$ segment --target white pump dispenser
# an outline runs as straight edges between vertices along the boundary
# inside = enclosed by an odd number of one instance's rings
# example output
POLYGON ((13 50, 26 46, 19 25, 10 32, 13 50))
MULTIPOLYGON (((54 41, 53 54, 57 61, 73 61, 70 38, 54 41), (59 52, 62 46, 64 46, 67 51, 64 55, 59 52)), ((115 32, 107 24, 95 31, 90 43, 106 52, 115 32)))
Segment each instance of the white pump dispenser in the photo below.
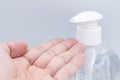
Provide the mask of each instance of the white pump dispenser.
POLYGON ((82 23, 77 27, 77 31, 76 36, 79 41, 84 43, 84 44, 88 46, 92 46, 101 44, 101 25, 100 27, 97 23, 97 20, 99 20, 103 18, 104 17, 100 14, 94 11, 85 11, 87 12, 83 12, 72 18, 70 21, 74 23, 82 23))
POLYGON ((97 23, 97 20, 99 20, 103 18, 103 17, 100 13, 93 11, 85 11, 87 12, 83 12, 77 15, 70 20, 71 22, 76 23, 81 23, 81 24, 77 26, 76 37, 78 41, 84 43, 87 47, 85 54, 86 56, 86 61, 82 68, 80 68, 80 69, 76 74, 74 78, 73 76, 73 80, 120 80, 120 59, 116 53, 110 48, 107 48, 102 45, 102 32, 101 25, 100 27, 97 23))

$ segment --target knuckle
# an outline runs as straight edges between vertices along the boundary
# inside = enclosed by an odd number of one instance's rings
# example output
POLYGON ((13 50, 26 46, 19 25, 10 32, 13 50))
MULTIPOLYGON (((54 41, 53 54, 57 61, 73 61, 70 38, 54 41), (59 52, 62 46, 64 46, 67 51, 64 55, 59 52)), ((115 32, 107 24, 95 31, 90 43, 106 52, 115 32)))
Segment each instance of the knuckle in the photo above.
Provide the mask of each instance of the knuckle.
POLYGON ((38 46, 34 47, 31 49, 36 50, 42 52, 46 51, 46 49, 42 46, 38 46))
POLYGON ((63 48, 68 49, 69 46, 63 42, 61 45, 63 46, 61 47, 65 47, 63 48))
POLYGON ((52 49, 51 49, 47 51, 48 54, 52 56, 54 56, 58 54, 52 49))
POLYGON ((71 61, 69 67, 71 65, 73 67, 77 69, 80 67, 79 65, 74 63, 74 62, 71 61))

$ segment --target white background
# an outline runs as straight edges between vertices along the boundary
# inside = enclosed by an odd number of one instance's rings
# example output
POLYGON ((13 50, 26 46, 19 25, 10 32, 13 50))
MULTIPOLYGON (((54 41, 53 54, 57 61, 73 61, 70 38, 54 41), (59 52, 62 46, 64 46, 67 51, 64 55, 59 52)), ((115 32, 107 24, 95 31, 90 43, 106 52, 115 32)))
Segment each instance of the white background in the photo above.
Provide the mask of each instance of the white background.
POLYGON ((118 0, 0 0, 0 42, 3 42, 13 40, 24 40, 28 42, 29 46, 33 46, 34 45, 48 40, 52 38, 58 37, 67 38, 71 37, 75 37, 75 34, 76 24, 73 24, 69 22, 69 19, 78 13, 82 11, 90 10, 94 10, 99 12, 103 14, 104 15, 104 19, 100 21, 99 25, 100 24, 101 24, 103 28, 103 42, 112 47, 115 51, 119 52, 120 46, 120 1, 118 0))

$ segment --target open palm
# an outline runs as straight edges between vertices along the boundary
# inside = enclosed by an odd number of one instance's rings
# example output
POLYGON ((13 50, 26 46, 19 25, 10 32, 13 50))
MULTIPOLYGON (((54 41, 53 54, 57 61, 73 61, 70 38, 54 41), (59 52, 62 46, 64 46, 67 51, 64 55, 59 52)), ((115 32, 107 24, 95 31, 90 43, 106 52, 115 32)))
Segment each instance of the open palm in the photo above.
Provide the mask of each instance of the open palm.
POLYGON ((6 44, 1 44, 0 47, 0 63, 4 63, 2 64, 0 64, 0 76, 1 74, 0 80, 38 80, 70 80, 71 78, 80 67, 83 63, 85 59, 84 54, 81 53, 83 53, 85 48, 84 47, 81 43, 78 43, 75 39, 71 38, 66 40, 60 39, 57 38, 47 42, 41 44, 31 48, 27 50, 27 44, 23 42, 18 41, 16 42, 10 42, 6 44))

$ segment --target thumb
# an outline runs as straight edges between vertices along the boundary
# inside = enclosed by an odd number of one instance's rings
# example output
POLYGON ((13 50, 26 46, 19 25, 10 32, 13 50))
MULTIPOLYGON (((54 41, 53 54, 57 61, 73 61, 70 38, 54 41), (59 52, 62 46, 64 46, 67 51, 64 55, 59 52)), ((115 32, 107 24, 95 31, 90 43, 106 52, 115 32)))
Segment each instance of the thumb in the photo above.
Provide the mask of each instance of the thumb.
POLYGON ((25 42, 21 41, 11 41, 13 42, 1 43, 0 46, 0 80, 6 80, 15 78, 17 73, 16 74, 16 69, 15 64, 14 64, 12 59, 9 57, 15 58, 16 57, 20 57, 18 56, 24 55, 24 54, 27 50, 27 44, 25 42))
POLYGON ((0 50, 5 51, 7 52, 5 53, 7 53, 13 58, 18 57, 24 55, 27 50, 27 43, 23 41, 10 41, 12 42, 3 43, 5 44, 0 44, 0 50))
POLYGON ((10 50, 10 56, 14 58, 17 57, 24 55, 27 51, 27 43, 23 41, 11 41, 13 42, 9 42, 7 43, 10 50))

